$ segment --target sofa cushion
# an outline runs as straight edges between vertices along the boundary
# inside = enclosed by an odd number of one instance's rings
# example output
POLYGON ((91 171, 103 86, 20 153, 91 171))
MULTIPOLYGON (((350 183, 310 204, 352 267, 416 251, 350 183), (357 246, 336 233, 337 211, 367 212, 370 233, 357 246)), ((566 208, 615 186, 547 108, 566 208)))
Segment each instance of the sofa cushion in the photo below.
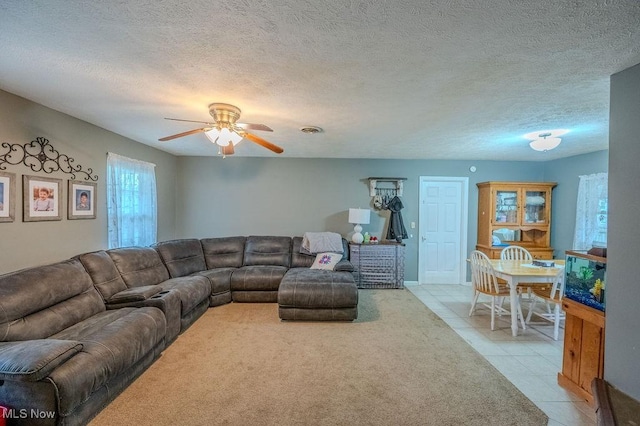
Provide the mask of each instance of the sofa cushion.
POLYGON ((143 307, 139 308, 123 308, 104 312, 77 324, 53 336, 54 339, 76 340, 82 343, 84 349, 50 373, 49 378, 55 385, 59 393, 60 409, 63 416, 67 415, 88 398, 92 393, 106 384, 120 374, 128 370, 159 345, 163 345, 166 331, 166 320, 161 310, 153 307, 143 307))
POLYGON ((236 237, 208 238, 200 240, 202 247, 206 263, 207 269, 222 268, 228 267, 235 268, 241 267, 243 263, 245 243, 246 238, 242 236, 236 237))
POLYGON ((231 291, 277 291, 283 276, 287 272, 288 268, 280 266, 257 265, 255 266, 245 266, 234 271, 231 277, 231 291))
POLYGON ((127 287, 132 287, 154 285, 158 284, 170 278, 169 273, 158 253, 155 249, 148 247, 128 247, 108 250, 107 252, 114 262, 127 287))
POLYGON ((0 276, 0 341, 14 341, 46 338, 72 325, 82 321, 106 309, 101 297, 93 286, 92 280, 78 259, 71 259, 62 262, 25 269, 0 276))
POLYGON ((206 277, 210 281, 211 287, 211 295, 221 294, 230 291, 231 287, 231 277, 233 272, 237 270, 237 268, 218 268, 199 272, 195 274, 206 277))
POLYGON ((189 312, 205 300, 207 300, 211 293, 211 285, 209 280, 203 276, 194 275, 185 277, 173 278, 163 282, 159 285, 165 290, 172 290, 178 292, 181 302, 181 317, 183 317, 189 312))
POLYGON ((302 237, 293 237, 292 240, 291 263, 291 268, 306 267, 310 267, 314 262, 316 256, 308 254, 303 253, 302 254, 300 250, 302 245, 302 237))
POLYGON ((355 268, 353 264, 348 260, 343 258, 335 265, 334 270, 335 271, 350 272, 354 272, 355 268))
POLYGON ((198 239, 181 239, 157 243, 153 246, 160 255, 164 263, 172 278, 185 276, 207 269, 204 257, 202 246, 198 239))
POLYGON ((127 287, 113 261, 105 250, 87 253, 77 256, 91 277, 94 285, 105 301, 109 299, 115 294, 127 289, 127 287))
POLYGON ((161 292, 164 289, 159 285, 154 285, 150 286, 145 286, 135 287, 116 293, 112 297, 106 302, 110 304, 126 303, 133 302, 142 301, 146 300, 155 295, 161 292))
POLYGON ((250 236, 246 238, 243 266, 250 266, 263 265, 289 267, 291 263, 291 237, 263 236, 250 236))

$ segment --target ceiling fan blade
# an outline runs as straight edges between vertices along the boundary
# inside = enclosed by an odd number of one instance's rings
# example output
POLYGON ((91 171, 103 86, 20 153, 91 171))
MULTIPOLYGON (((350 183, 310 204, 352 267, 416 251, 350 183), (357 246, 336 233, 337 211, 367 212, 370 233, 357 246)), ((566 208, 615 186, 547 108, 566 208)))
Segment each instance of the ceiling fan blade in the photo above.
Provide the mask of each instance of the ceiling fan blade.
POLYGON ((206 131, 210 129, 211 128, 204 127, 206 128, 200 128, 168 136, 158 139, 160 141, 167 141, 186 136, 198 133, 201 133, 206 131))
POLYGON ((273 132, 273 129, 263 124, 245 123, 235 123, 235 126, 239 127, 246 130, 253 130, 266 131, 273 132))
POLYGON ((257 136, 243 131, 242 136, 251 141, 272 151, 275 153, 280 154, 285 151, 282 148, 267 141, 257 136))
POLYGON ((199 123, 212 125, 216 124, 213 122, 207 122, 194 120, 190 120, 173 118, 169 118, 165 117, 164 119, 173 121, 188 122, 195 123, 199 123))

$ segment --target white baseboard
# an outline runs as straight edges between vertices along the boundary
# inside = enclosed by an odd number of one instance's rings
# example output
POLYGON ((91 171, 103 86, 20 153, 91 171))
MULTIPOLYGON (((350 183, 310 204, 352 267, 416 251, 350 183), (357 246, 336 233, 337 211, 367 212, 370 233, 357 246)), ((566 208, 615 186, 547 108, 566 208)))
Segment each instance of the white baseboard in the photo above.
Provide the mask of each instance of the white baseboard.
MULTIPOLYGON (((405 280, 404 282, 405 286, 417 286, 422 285, 417 281, 407 281, 405 280)), ((459 285, 461 285, 470 287, 471 286, 471 282, 464 282, 459 285)), ((456 284, 450 284, 453 285, 458 285, 456 284)), ((441 284, 444 285, 446 284, 441 284)), ((427 285, 426 283, 425 285, 427 285)))

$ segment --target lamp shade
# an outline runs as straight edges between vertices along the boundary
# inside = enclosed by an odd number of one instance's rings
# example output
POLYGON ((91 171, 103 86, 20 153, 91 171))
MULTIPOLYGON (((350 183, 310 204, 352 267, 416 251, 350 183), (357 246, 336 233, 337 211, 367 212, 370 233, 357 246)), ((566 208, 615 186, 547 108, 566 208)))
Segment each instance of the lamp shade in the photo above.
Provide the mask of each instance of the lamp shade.
POLYGON ((370 224, 370 209, 350 208, 349 211, 349 216, 348 221, 352 224, 370 224))

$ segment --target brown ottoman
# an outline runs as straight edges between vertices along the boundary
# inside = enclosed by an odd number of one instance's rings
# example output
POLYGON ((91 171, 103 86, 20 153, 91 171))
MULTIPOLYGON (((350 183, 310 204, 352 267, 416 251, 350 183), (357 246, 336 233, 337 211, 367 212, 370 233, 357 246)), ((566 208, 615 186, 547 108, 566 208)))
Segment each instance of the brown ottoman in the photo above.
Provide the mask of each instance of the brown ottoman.
POLYGON ((279 317, 283 320, 333 321, 354 321, 357 317, 358 290, 351 272, 323 270, 304 268, 292 268, 287 271, 280 284, 278 291, 279 317))

